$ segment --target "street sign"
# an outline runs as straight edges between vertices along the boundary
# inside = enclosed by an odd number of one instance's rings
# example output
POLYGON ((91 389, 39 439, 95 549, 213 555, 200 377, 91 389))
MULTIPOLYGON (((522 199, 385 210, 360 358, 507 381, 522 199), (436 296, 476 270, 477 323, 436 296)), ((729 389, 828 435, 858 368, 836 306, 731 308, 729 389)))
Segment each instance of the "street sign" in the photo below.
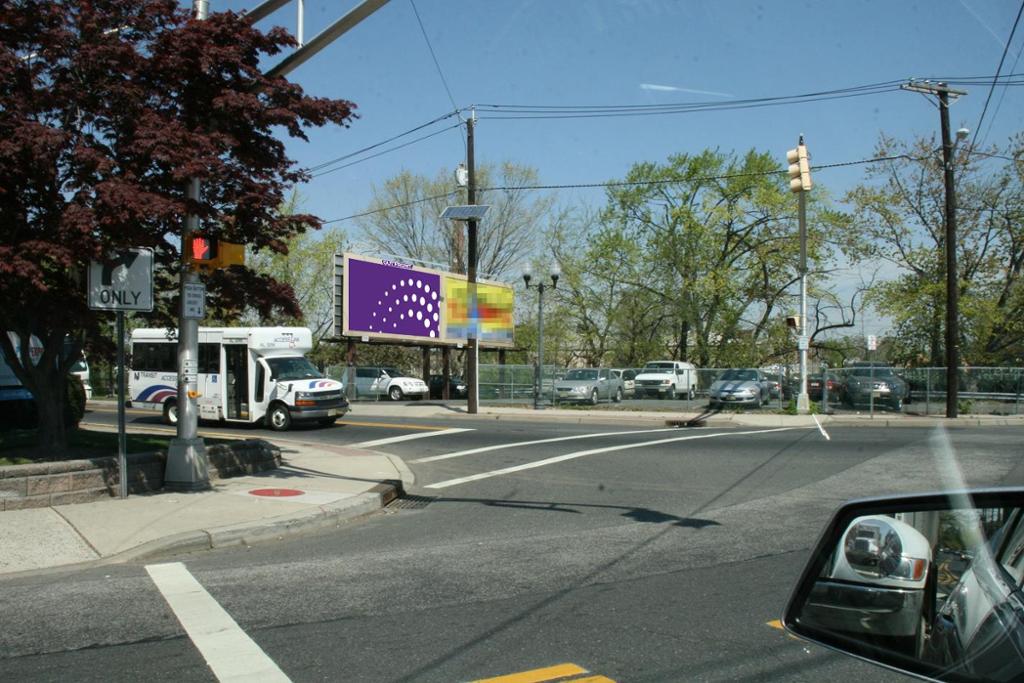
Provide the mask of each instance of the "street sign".
POLYGON ((809 349, 809 337, 805 335, 798 336, 798 350, 804 351, 809 349))
POLYGON ((206 292, 205 285, 198 283, 186 283, 184 286, 184 296, 183 315, 185 319, 193 319, 200 320, 205 317, 205 296, 206 292))
POLYGON ((88 271, 88 305, 91 310, 127 311, 143 311, 148 312, 153 310, 153 251, 149 248, 132 248, 117 251, 109 264, 92 261, 88 271))
POLYGON ((877 335, 867 335, 867 350, 872 351, 877 350, 877 335))

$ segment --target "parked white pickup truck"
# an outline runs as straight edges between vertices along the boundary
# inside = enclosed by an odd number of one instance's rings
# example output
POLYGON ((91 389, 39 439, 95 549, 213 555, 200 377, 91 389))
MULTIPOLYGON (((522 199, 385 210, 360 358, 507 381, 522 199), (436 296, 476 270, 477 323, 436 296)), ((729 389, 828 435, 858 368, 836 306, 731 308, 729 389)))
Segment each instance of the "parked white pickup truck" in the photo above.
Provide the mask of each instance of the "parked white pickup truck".
POLYGON ((657 396, 659 398, 682 398, 693 399, 696 395, 698 376, 696 367, 691 363, 680 361, 652 361, 647 363, 636 377, 635 382, 636 398, 657 396))

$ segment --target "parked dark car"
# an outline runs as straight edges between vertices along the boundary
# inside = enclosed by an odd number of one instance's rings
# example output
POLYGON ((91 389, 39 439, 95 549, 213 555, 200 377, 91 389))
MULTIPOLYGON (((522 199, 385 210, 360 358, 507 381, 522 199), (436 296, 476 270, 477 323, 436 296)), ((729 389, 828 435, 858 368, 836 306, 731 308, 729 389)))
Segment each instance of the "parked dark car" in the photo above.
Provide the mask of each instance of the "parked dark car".
MULTIPOLYGON (((830 404, 839 402, 842 398, 843 382, 839 375, 833 372, 817 373, 809 375, 807 388, 809 400, 817 402, 822 401, 824 394, 824 386, 827 381, 828 389, 828 399, 830 404)), ((784 390, 784 398, 788 400, 795 397, 799 394, 800 386, 799 377, 793 376, 786 384, 784 390)))
POLYGON ((902 410, 903 403, 909 394, 908 383, 898 375, 890 365, 864 362, 851 365, 846 371, 841 393, 843 402, 851 406, 865 405, 871 401, 872 392, 876 404, 884 405, 896 411, 902 410))
MULTIPOLYGON (((467 397, 467 386, 464 380, 458 376, 449 376, 449 399, 462 399, 467 397)), ((441 399, 443 395, 444 380, 442 375, 431 375, 428 382, 429 390, 429 395, 431 399, 441 399)))

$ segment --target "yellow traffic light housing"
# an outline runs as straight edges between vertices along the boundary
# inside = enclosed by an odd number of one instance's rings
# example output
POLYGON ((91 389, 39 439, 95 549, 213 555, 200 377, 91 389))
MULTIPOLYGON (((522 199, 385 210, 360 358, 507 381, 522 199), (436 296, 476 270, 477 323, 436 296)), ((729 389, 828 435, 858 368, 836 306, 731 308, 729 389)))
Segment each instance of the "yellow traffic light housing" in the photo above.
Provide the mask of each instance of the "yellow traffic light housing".
POLYGON ((803 142, 802 136, 797 148, 787 151, 787 161, 789 164, 788 171, 790 179, 790 188, 793 193, 797 192, 808 191, 814 186, 811 178, 808 151, 803 142))
POLYGON ((210 271, 235 265, 244 265, 245 259, 245 248, 243 244, 232 243, 220 240, 203 235, 191 235, 187 249, 187 260, 192 267, 198 270, 210 271))

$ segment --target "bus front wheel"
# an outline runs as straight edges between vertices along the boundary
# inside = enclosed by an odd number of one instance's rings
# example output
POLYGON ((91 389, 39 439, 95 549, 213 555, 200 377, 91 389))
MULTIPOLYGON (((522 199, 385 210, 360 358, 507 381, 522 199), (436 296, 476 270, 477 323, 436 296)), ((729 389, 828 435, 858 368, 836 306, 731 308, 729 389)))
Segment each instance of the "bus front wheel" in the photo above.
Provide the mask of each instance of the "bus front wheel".
POLYGON ((275 404, 268 413, 266 419, 268 427, 275 431, 287 431, 291 424, 290 413, 285 405, 281 404, 275 404))
POLYGON ((163 414, 163 421, 165 424, 175 426, 178 422, 178 408, 175 400, 169 400, 164 403, 163 414))

